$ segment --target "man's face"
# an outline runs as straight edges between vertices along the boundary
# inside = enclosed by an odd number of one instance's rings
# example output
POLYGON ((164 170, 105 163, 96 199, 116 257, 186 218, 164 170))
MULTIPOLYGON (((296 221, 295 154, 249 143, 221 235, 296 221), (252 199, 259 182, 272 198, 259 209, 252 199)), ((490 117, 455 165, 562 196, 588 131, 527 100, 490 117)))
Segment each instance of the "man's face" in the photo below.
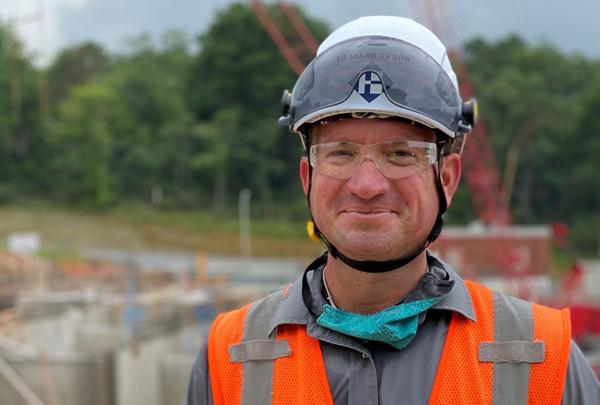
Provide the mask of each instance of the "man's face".
MULTIPOLYGON (((439 202, 435 184, 434 166, 429 166, 406 177, 391 180, 383 174, 371 159, 365 159, 349 179, 341 180, 313 171, 310 200, 312 214, 317 226, 333 245, 346 255, 359 260, 389 260, 404 256, 422 245, 433 226, 438 212, 439 202)), ((378 144, 382 142, 407 140, 431 142, 435 141, 434 131, 419 125, 388 119, 344 119, 317 127, 312 144, 346 141, 364 145, 378 144)), ((457 155, 450 155, 445 161, 442 171, 442 181, 449 203, 458 183, 460 172, 460 161, 457 155)), ((300 172, 305 194, 308 188, 308 159, 302 158, 300 166, 300 172)))

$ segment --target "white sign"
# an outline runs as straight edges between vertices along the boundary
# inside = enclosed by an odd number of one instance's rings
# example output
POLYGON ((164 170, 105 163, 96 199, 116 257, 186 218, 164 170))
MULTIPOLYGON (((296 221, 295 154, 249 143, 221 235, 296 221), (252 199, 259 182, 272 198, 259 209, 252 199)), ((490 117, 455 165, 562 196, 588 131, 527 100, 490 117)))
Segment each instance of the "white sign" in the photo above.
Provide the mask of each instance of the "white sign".
POLYGON ((14 253, 18 253, 25 254, 34 253, 39 251, 41 246, 41 238, 40 234, 32 232, 27 233, 13 233, 8 235, 8 248, 9 252, 14 253))

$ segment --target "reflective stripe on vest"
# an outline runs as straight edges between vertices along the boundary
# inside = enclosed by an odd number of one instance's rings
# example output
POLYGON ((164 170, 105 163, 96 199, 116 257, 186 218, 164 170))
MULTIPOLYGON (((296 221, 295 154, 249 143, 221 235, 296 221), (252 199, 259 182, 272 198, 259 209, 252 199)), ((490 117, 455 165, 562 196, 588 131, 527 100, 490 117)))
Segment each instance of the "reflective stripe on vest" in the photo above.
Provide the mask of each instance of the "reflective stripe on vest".
MULTIPOLYGON (((494 405, 515 404, 560 404, 568 359, 570 340, 570 322, 567 310, 559 311, 498 294, 478 284, 465 282, 472 298, 476 321, 471 321, 457 313, 453 314, 431 393, 429 404, 490 404, 494 405)), ((268 336, 271 320, 282 298, 282 293, 276 293, 242 309, 219 316, 214 323, 209 336, 208 357, 214 405, 238 405, 290 404, 333 405, 319 342, 307 335, 305 325, 281 325, 274 336, 268 336)))
POLYGON ((452 317, 430 398, 430 404, 454 403, 459 404, 490 404, 494 405, 511 404, 530 404, 541 405, 561 403, 570 347, 570 322, 568 310, 556 310, 495 293, 480 285, 465 281, 472 299, 476 318, 473 322, 456 313, 452 317))
POLYGON ((272 294, 254 303, 237 310, 219 316, 214 322, 209 334, 208 345, 208 359, 212 392, 214 405, 239 405, 292 404, 333 405, 321 352, 319 341, 306 335, 304 325, 280 325, 272 335, 268 335, 272 317, 286 291, 272 294))

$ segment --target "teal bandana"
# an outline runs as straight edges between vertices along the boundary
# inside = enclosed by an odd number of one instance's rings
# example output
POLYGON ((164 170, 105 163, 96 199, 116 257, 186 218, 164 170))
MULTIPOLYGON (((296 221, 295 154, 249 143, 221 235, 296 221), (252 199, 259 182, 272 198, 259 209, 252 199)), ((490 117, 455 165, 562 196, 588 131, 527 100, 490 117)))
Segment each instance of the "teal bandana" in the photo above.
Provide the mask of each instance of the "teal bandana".
POLYGON ((324 312, 316 319, 319 325, 347 335, 362 339, 383 342, 388 344, 398 349, 403 349, 410 343, 416 334, 419 323, 419 315, 429 309, 443 298, 443 296, 418 300, 407 303, 402 303, 372 314, 356 314, 339 309, 327 304, 323 305, 324 312))

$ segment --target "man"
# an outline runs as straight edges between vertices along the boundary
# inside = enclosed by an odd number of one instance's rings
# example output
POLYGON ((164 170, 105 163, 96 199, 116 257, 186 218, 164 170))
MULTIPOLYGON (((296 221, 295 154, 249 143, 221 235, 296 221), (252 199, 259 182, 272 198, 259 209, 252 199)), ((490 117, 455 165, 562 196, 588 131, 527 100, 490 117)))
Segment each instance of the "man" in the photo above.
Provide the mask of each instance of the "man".
POLYGON ((460 278, 454 270, 427 251, 427 246, 440 234, 443 213, 451 201, 461 176, 460 145, 474 122, 473 104, 460 101, 457 81, 444 47, 431 31, 409 19, 394 17, 365 17, 349 23, 332 33, 321 45, 317 55, 298 80, 291 95, 284 96, 284 116, 279 120, 300 134, 308 155, 300 160, 300 176, 312 217, 308 227, 310 236, 321 239, 328 248, 293 285, 245 307, 218 317, 192 371, 187 404, 496 404, 600 404, 600 386, 576 345, 571 342, 569 312, 550 309, 499 294, 460 278))

